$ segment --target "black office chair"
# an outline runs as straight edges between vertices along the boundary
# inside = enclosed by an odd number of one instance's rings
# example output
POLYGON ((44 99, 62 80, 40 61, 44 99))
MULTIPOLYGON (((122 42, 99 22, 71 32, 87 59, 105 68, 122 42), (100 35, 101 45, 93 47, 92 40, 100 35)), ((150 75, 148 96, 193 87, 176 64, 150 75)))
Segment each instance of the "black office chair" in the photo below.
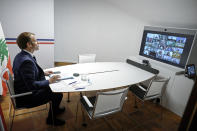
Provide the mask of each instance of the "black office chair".
MULTIPOLYGON (((22 115, 24 114, 40 111, 49 109, 47 108, 47 104, 46 103, 46 108, 36 110, 32 111, 25 112, 23 113, 15 114, 15 111, 19 111, 20 110, 34 108, 34 107, 18 107, 16 103, 16 99, 15 101, 16 98, 28 95, 31 95, 32 93, 33 92, 28 92, 19 94, 15 94, 14 87, 14 81, 13 77, 10 72, 8 68, 6 68, 2 71, 1 76, 1 78, 6 84, 8 88, 10 97, 9 110, 9 130, 11 131, 12 129, 14 118, 16 116, 22 115), (6 79, 2 76, 6 75, 7 72, 8 78, 9 79, 6 79), (12 109, 13 106, 13 116, 11 112, 12 109), (12 116, 12 120, 11 118, 12 116)), ((53 118, 53 112, 52 114, 52 120, 53 118)), ((52 105, 51 102, 50 103, 49 101, 50 105, 52 105)), ((38 106, 34 106, 36 107, 38 106)), ((51 108, 52 110, 52 107, 51 108)))
MULTIPOLYGON (((111 91, 103 92, 97 92, 97 95, 95 96, 90 97, 82 96, 80 100, 80 102, 83 108, 84 108, 88 115, 90 119, 94 119, 102 117, 106 118, 104 117, 107 115, 108 115, 121 111, 124 103, 127 97, 128 90, 128 86, 127 88, 119 89, 111 91)), ((76 118, 76 124, 77 122, 78 105, 78 103, 77 105, 76 118)), ((84 123, 85 123, 85 119, 84 114, 82 109, 84 123)))
MULTIPOLYGON (((171 78, 164 78, 156 76, 156 77, 153 78, 145 82, 137 84, 130 86, 129 90, 135 95, 135 103, 134 107, 137 108, 138 108, 137 105, 136 97, 142 101, 143 102, 147 100, 158 99, 159 99, 160 104, 162 105, 162 96, 165 90, 166 85, 170 79, 171 78)), ((162 110, 161 112, 161 119, 162 117, 162 110)))

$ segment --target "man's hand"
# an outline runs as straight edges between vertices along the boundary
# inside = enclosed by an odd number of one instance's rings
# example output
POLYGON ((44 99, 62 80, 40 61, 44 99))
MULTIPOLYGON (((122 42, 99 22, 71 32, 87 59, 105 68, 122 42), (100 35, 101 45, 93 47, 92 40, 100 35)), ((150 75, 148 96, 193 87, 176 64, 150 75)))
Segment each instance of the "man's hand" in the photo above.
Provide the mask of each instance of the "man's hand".
POLYGON ((53 74, 53 71, 46 71, 44 72, 45 76, 50 76, 48 75, 53 74))
POLYGON ((49 82, 51 84, 57 81, 60 77, 59 75, 52 75, 54 76, 50 77, 49 82))

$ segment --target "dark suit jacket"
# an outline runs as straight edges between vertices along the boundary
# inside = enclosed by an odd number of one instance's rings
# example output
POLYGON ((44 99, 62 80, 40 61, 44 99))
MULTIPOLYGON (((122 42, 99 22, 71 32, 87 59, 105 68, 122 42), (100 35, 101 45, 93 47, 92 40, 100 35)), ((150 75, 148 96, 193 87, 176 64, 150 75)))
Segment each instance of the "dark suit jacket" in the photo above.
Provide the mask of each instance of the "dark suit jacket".
MULTIPOLYGON (((13 64, 14 82, 14 89, 16 94, 21 93, 32 91, 34 95, 36 93, 37 93, 43 88, 49 88, 49 81, 45 79, 44 73, 40 66, 38 65, 32 56, 28 53, 24 51, 21 51, 21 52, 17 54, 14 60, 13 64)), ((19 101, 24 101, 24 98, 20 100, 19 101)), ((28 95, 27 97, 25 99, 28 99, 28 95)))

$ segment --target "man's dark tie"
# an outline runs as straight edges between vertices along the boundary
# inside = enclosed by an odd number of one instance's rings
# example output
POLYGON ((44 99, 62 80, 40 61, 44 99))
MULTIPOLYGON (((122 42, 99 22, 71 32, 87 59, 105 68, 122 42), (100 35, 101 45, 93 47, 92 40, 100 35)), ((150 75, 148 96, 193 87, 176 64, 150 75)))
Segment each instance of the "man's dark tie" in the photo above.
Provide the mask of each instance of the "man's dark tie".
POLYGON ((33 58, 37 63, 36 58, 34 55, 33 58))

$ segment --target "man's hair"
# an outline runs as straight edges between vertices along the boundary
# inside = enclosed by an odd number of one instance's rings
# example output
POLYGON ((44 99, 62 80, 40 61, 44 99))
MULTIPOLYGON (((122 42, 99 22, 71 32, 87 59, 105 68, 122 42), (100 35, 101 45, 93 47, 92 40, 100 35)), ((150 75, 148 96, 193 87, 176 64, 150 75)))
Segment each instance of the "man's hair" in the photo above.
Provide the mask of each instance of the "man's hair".
POLYGON ((16 41, 18 45, 18 46, 20 49, 24 49, 27 48, 27 43, 30 42, 31 42, 31 35, 36 35, 34 33, 28 32, 24 32, 22 33, 17 37, 17 41, 16 41))

